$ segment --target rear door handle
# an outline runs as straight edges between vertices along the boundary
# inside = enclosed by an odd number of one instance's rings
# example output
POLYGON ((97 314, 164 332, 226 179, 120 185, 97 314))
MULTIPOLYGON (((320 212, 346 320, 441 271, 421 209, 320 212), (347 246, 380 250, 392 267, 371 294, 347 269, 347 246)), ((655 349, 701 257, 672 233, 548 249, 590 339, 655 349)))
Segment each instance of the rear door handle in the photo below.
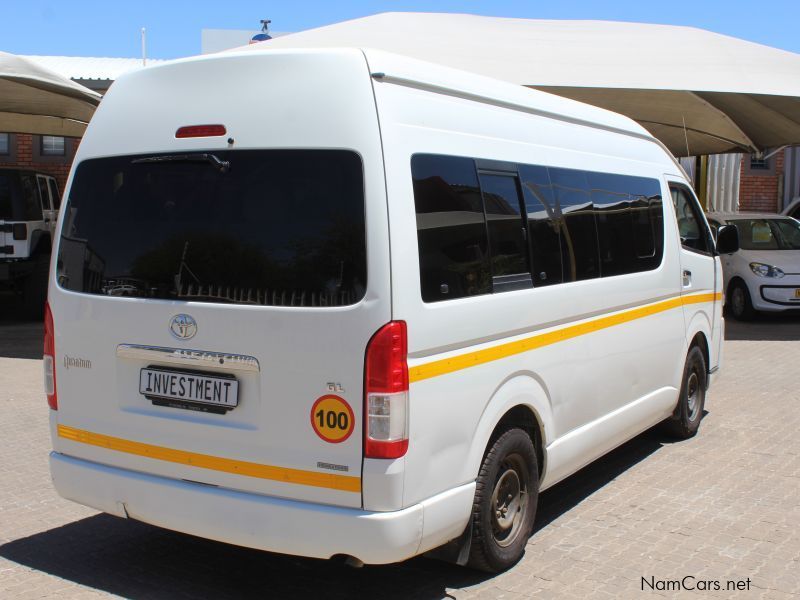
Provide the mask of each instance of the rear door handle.
POLYGON ((682 276, 683 282, 683 286, 688 288, 691 284, 691 279, 692 275, 691 271, 687 270, 683 270, 682 276))

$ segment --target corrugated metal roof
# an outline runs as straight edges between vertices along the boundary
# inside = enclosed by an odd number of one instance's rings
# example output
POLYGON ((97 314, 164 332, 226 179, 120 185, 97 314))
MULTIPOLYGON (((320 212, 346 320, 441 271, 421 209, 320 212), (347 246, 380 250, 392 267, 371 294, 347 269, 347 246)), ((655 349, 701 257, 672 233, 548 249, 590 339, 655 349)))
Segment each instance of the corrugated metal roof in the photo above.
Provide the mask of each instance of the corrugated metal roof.
MULTIPOLYGON (((65 77, 75 80, 106 80, 113 81, 125 72, 134 69, 142 68, 143 63, 141 58, 80 57, 66 56, 44 56, 30 55, 24 57, 65 77)), ((166 62, 165 60, 147 58, 147 66, 166 62)))

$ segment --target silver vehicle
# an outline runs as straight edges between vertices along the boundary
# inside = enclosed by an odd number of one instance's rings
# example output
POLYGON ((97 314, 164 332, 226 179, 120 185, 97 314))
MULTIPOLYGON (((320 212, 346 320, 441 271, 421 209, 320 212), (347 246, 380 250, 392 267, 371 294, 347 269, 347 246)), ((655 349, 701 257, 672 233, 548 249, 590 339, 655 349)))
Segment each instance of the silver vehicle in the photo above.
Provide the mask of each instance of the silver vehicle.
POLYGON ((52 176, 30 170, 14 168, 0 168, 0 289, 12 290, 21 295, 23 311, 26 316, 42 318, 47 291, 47 282, 53 233, 60 201, 60 196, 56 181, 52 176))

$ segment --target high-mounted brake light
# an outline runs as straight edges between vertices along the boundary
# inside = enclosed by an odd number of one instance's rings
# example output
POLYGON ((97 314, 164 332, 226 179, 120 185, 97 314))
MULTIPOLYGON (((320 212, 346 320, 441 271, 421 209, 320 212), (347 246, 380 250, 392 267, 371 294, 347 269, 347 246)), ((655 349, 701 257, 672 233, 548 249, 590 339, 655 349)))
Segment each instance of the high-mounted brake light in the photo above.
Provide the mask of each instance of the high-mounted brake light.
POLYGON ((384 326, 374 334, 367 347, 365 362, 365 419, 364 452, 365 458, 381 458, 392 459, 404 456, 408 448, 408 391, 409 387, 407 357, 407 329, 405 321, 392 321, 384 326))
POLYGON ((54 325, 52 313, 48 302, 45 304, 44 327, 44 343, 43 358, 44 380, 44 386, 48 404, 52 410, 58 410, 58 406, 56 386, 55 361, 54 325))
POLYGON ((207 125, 184 126, 179 128, 176 132, 175 137, 180 138, 211 137, 216 136, 224 136, 227 132, 225 126, 218 124, 211 124, 207 125))

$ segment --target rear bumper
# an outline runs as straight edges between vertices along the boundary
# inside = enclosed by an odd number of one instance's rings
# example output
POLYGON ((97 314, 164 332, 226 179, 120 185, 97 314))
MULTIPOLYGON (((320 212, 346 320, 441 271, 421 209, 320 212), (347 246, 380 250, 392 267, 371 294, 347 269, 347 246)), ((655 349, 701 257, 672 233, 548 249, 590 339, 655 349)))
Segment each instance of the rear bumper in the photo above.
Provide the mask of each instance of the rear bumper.
POLYGON ((401 561, 445 543, 461 534, 469 518, 475 487, 474 482, 449 490, 411 507, 394 512, 376 512, 336 507, 251 494, 189 482, 169 479, 102 465, 52 452, 50 456, 50 467, 55 488, 64 498, 122 517, 128 517, 162 527, 228 543, 275 552, 326 559, 338 554, 353 556, 366 563, 381 564, 401 561))

